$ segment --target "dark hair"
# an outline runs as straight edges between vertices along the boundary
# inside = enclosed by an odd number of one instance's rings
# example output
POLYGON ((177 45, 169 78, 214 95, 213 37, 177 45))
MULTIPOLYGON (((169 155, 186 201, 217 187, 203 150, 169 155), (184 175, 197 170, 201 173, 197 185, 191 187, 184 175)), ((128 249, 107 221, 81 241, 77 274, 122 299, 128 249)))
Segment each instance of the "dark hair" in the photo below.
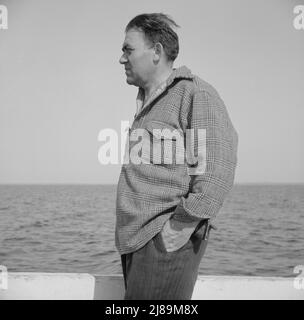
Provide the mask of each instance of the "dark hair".
POLYGON ((169 16, 162 13, 152 13, 150 14, 142 14, 138 15, 131 20, 126 27, 126 32, 134 28, 144 32, 145 36, 152 44, 161 43, 163 47, 167 57, 169 61, 174 61, 178 55, 179 49, 178 35, 173 31, 172 26, 179 27, 169 16))

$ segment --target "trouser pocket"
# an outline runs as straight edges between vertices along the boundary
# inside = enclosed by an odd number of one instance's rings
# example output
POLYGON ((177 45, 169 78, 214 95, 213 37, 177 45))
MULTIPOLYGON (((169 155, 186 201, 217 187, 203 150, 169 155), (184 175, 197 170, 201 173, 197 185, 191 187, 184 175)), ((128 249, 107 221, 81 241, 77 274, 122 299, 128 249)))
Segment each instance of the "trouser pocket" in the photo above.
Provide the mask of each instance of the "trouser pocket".
POLYGON ((211 224, 209 219, 202 219, 197 225, 193 232, 186 243, 181 247, 180 248, 173 251, 168 252, 166 249, 162 236, 160 231, 153 239, 154 245, 158 251, 163 252, 161 253, 171 254, 178 253, 178 252, 200 246, 201 242, 203 241, 207 241, 208 239, 211 228, 216 228, 211 224))

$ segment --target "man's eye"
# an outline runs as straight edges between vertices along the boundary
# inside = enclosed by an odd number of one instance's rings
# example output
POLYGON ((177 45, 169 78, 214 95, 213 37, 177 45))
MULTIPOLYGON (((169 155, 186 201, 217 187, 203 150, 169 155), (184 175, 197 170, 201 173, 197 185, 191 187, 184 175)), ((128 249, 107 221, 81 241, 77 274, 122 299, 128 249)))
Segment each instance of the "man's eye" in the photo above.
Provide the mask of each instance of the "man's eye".
POLYGON ((124 48, 126 49, 122 50, 128 54, 129 54, 135 49, 128 48, 124 48))

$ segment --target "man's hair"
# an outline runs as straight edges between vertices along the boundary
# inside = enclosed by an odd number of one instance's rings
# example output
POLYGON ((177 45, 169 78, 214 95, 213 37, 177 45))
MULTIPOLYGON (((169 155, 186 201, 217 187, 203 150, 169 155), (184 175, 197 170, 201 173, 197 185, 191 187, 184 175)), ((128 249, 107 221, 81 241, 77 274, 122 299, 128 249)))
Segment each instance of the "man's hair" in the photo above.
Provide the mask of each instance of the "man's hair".
POLYGON ((162 44, 168 60, 173 61, 175 60, 179 52, 179 46, 178 35, 173 31, 172 27, 179 27, 169 16, 162 13, 153 13, 149 14, 142 14, 138 15, 131 20, 126 27, 125 31, 127 32, 131 29, 137 29, 141 31, 145 34, 146 39, 154 45, 158 42, 162 44))

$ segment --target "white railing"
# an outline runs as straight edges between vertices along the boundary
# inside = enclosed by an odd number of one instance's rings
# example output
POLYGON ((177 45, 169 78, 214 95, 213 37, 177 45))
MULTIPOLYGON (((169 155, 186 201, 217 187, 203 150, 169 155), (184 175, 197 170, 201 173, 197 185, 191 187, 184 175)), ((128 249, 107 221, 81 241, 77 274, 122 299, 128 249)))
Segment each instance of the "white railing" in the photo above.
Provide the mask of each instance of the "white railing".
MULTIPOLYGON (((111 300, 118 300, 123 299, 124 287, 122 275, 93 275, 82 273, 20 273, 8 272, 7 289, 0 288, 0 300, 6 299, 15 300, 31 299, 52 300, 90 300, 94 299, 111 300)), ((200 274, 196 282, 192 298, 194 300, 240 299, 244 300, 253 299, 260 299, 264 300, 271 299, 283 299, 304 300, 304 289, 295 288, 294 278, 270 277, 219 276, 201 276, 200 274)))

